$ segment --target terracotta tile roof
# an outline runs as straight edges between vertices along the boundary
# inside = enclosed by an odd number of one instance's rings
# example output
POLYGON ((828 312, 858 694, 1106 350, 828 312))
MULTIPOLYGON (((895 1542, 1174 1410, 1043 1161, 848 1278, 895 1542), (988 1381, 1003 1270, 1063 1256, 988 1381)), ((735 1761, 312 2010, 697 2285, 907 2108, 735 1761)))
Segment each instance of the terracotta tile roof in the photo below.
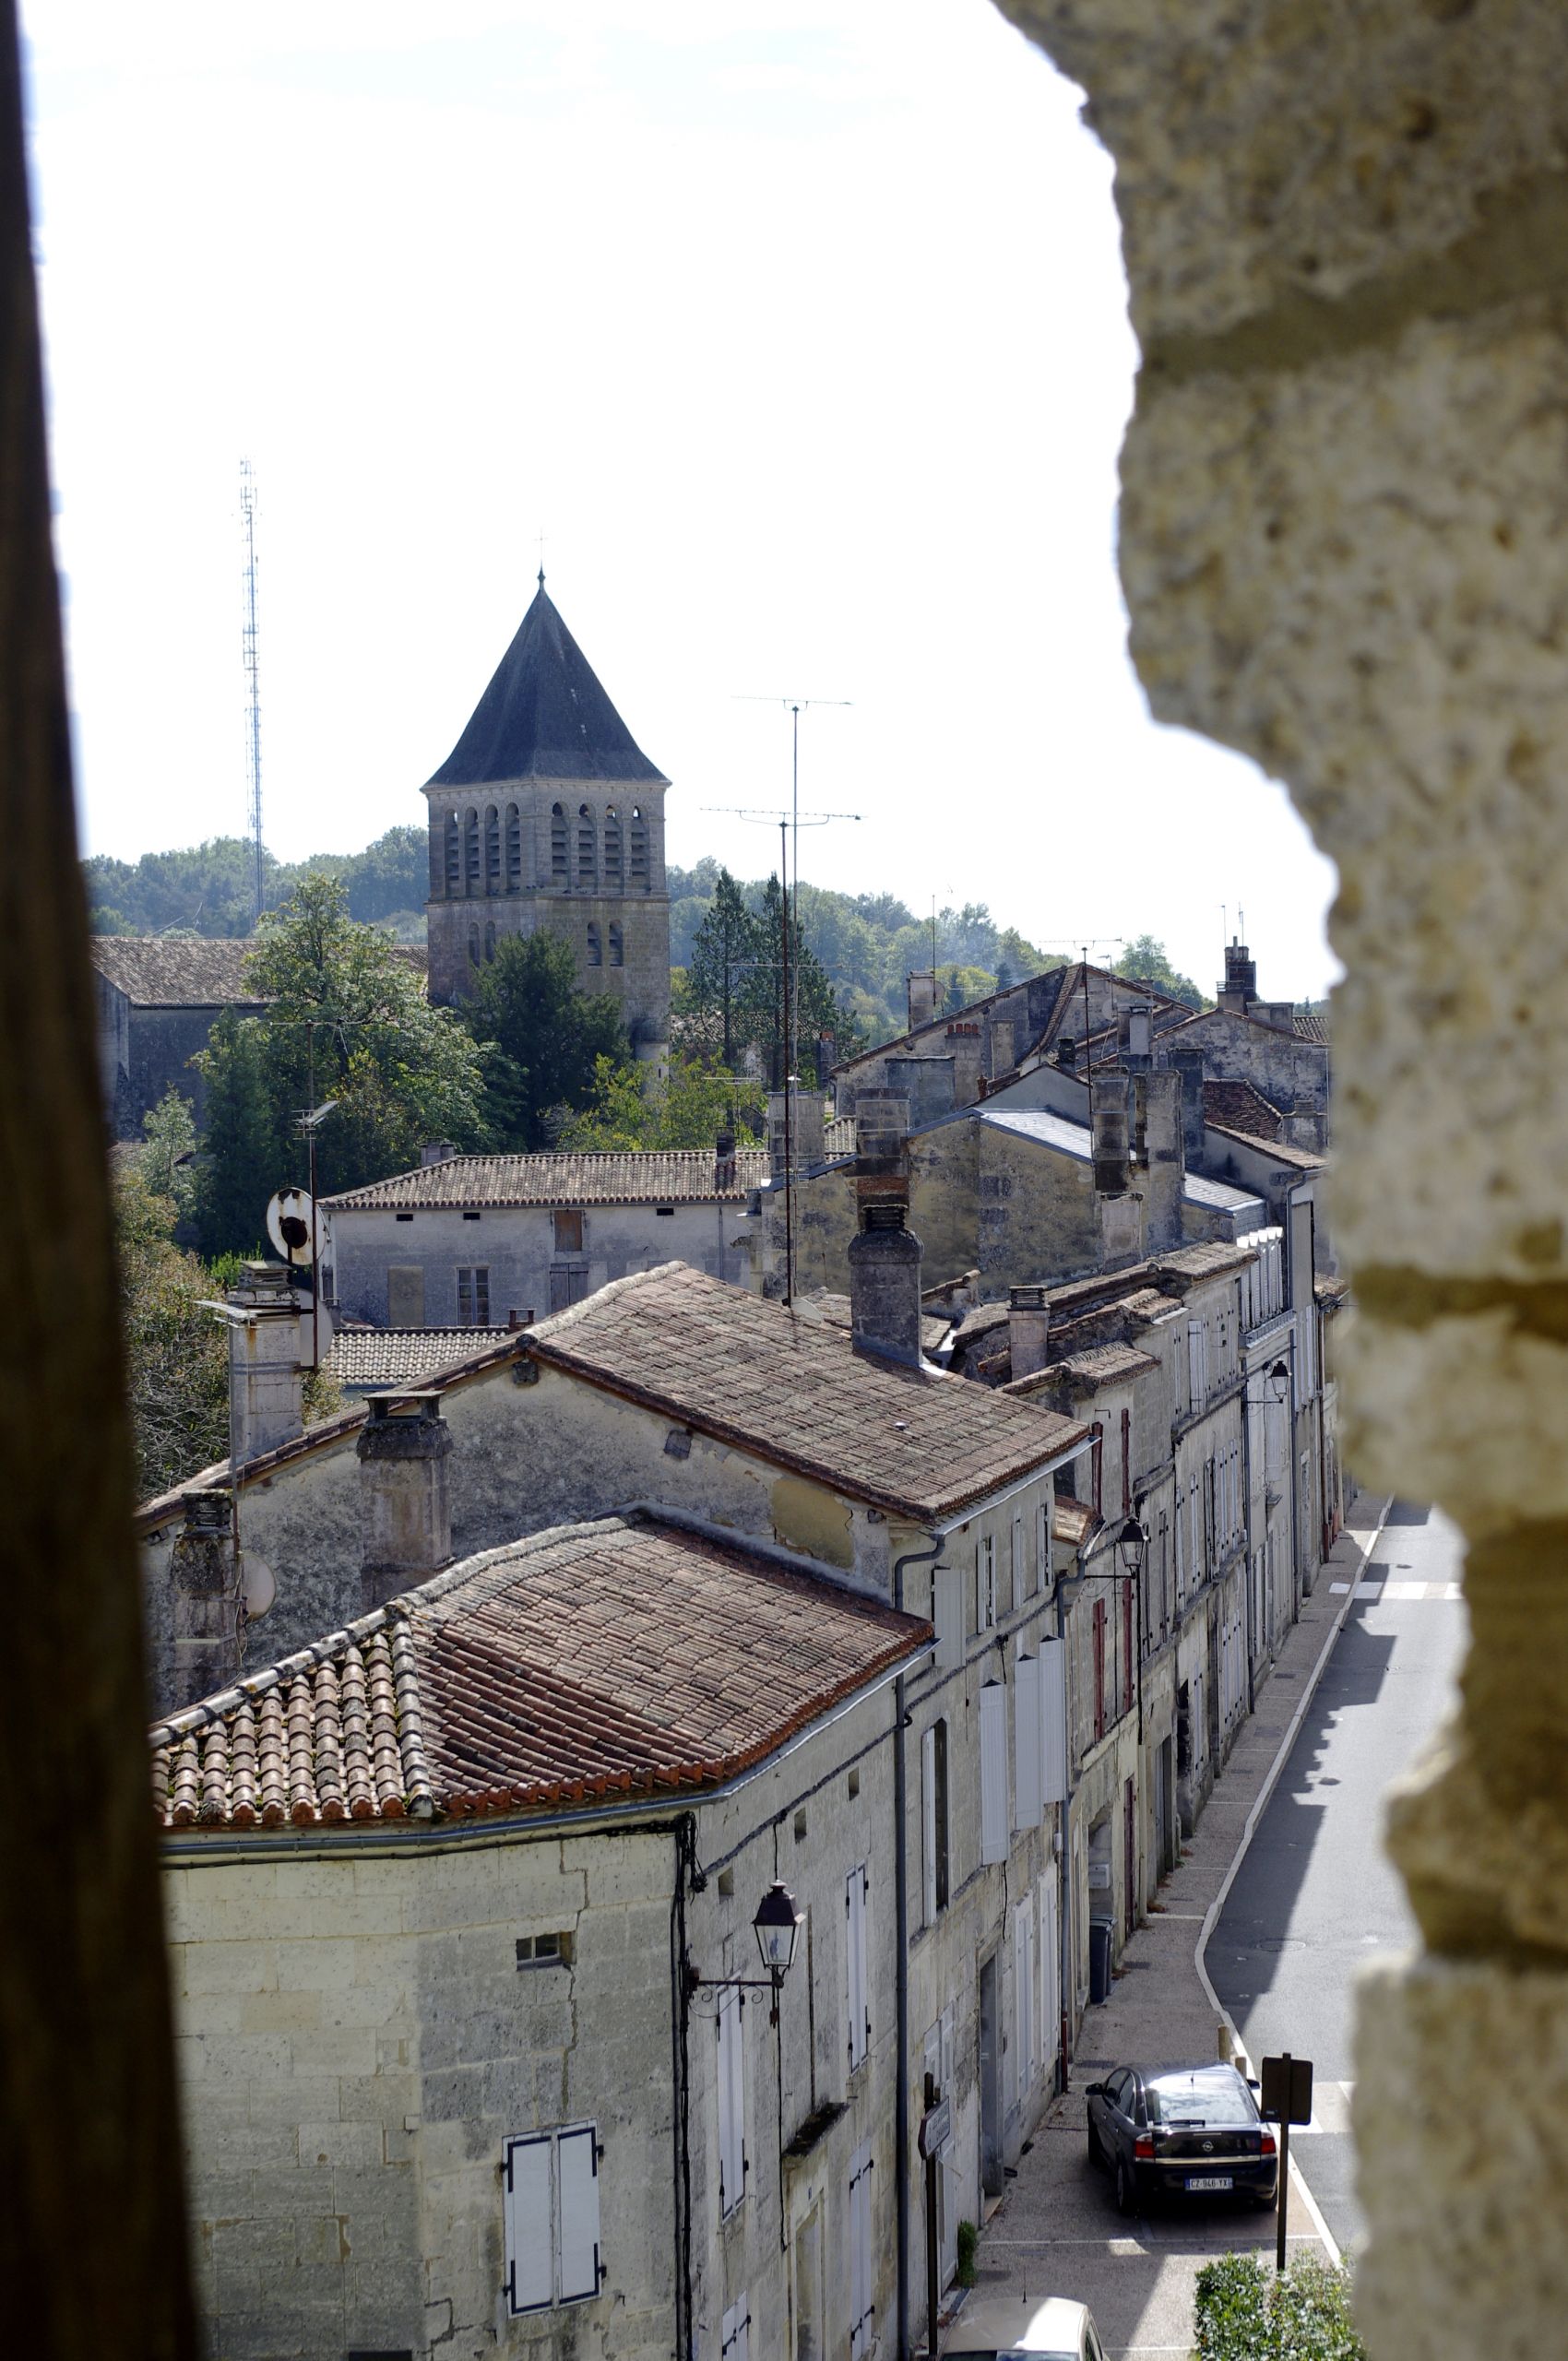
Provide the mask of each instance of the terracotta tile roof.
POLYGON ((1330 1041, 1329 1019, 1320 1012, 1295 1011, 1292 1019, 1293 1029, 1298 1038, 1326 1044, 1330 1041))
POLYGON ((1157 1359, 1130 1345, 1113 1342, 1069 1355, 1058 1367, 1075 1380, 1096 1386, 1121 1381, 1160 1367, 1157 1359))
POLYGON ((329 1370, 346 1388, 378 1389, 395 1386, 408 1380, 422 1379, 453 1363, 494 1347, 510 1331, 450 1327, 406 1329, 343 1329, 336 1334, 326 1363, 329 1370))
POLYGON ((1056 1539, 1079 1549, 1100 1527, 1102 1519, 1093 1507, 1071 1496, 1058 1495, 1052 1503, 1052 1536, 1056 1539))
POLYGON ((590 1204, 741 1202, 768 1177, 767 1151, 742 1147, 737 1150, 735 1183, 720 1192, 715 1187, 715 1157, 711 1150, 639 1151, 452 1157, 321 1201, 335 1210, 434 1210, 462 1207, 574 1206, 590 1204))
POLYGON ((1307 1171, 1323 1170, 1326 1166, 1326 1159, 1322 1154, 1296 1146, 1282 1140, 1261 1137, 1226 1124, 1214 1123, 1209 1126, 1225 1137, 1232 1138, 1276 1163, 1307 1171))
POLYGON ((524 1335, 523 1350, 533 1357, 894 1514, 926 1522, 959 1512, 1002 1485, 1048 1464, 1085 1434, 1082 1426, 1028 1405, 1012 1403, 955 1376, 906 1370, 857 1357, 832 1325, 721 1282, 682 1264, 671 1264, 616 1282, 524 1335))
POLYGON ((240 939, 181 940, 94 936, 89 946, 93 967, 135 1004, 145 1006, 218 1006, 241 1003, 261 1005, 244 977, 244 962, 255 946, 254 941, 240 939))
POLYGON ((1231 1127, 1261 1138, 1278 1139, 1283 1118, 1281 1110, 1275 1107, 1248 1082, 1212 1080, 1206 1077, 1203 1089, 1204 1114, 1206 1122, 1231 1127))
POLYGON ((855 1119, 850 1115, 831 1117, 825 1123, 825 1153, 829 1161, 855 1155, 857 1144, 855 1119))
POLYGON ((1204 1279, 1237 1270, 1256 1258, 1255 1250, 1243 1240, 1233 1243, 1226 1241, 1205 1241, 1151 1258, 1149 1266, 1156 1275, 1172 1274, 1193 1279, 1204 1279))
POLYGON ((156 1726, 150 1733, 154 1812, 164 1827, 228 1829, 524 1812, 584 1802, 705 1789, 730 1780, 889 1668, 929 1646, 932 1626, 746 1549, 649 1516, 632 1516, 555 1529, 468 1560, 348 1628, 156 1726))

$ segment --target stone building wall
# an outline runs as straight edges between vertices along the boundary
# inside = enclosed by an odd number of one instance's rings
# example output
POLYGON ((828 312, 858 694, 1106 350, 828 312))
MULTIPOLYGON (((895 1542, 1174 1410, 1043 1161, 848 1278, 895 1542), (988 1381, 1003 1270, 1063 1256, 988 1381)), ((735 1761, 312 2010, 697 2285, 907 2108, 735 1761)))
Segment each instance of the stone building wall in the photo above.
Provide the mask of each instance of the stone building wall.
POLYGON ((1471 1643, 1455 1716, 1394 1802, 1389 1838, 1419 1924, 1421 1948, 1363 1985, 1355 2115, 1370 2240, 1359 2268, 1358 2309, 1374 2361, 1443 2361, 1550 2350, 1568 2309, 1568 2248, 1540 2229, 1568 2200, 1568 1067, 1560 941, 1568 860, 1561 748, 1567 732, 1568 327, 1562 303, 1568 18, 1549 0, 1381 0, 1349 11, 1270 0, 1229 10, 1161 0, 1007 0, 1007 10, 1087 92, 1090 118, 1112 152, 1141 376, 1123 461, 1119 546, 1134 659, 1157 716, 1248 753, 1285 782, 1341 879, 1331 931, 1348 974, 1336 994, 1336 1240, 1356 1283, 1355 1327, 1340 1356, 1348 1453, 1364 1480, 1443 1507, 1465 1532, 1471 1643))

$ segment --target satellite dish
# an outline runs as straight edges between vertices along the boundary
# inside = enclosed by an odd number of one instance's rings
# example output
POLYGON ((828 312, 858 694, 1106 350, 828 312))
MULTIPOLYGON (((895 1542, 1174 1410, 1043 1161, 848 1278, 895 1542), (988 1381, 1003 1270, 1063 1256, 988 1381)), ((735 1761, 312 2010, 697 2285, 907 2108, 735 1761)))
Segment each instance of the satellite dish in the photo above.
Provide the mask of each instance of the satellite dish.
POLYGON ((265 1615, 273 1604, 276 1596, 276 1583, 271 1570, 260 1557, 247 1551, 242 1555, 242 1596, 247 1620, 255 1620, 265 1615))
POLYGON ((268 1237, 279 1254, 291 1265, 310 1266, 312 1260, 313 1204, 308 1191, 295 1188, 277 1192, 267 1204, 266 1222, 268 1237))

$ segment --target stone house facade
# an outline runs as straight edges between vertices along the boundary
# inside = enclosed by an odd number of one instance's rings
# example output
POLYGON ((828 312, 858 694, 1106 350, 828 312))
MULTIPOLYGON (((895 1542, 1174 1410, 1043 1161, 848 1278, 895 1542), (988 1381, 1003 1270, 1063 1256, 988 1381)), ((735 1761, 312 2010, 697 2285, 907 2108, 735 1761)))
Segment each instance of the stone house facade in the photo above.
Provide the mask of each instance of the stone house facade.
POLYGON ((432 998, 445 1004, 466 996, 501 939, 546 928, 571 944, 581 990, 616 999, 638 1053, 648 1054, 669 1036, 669 916, 665 872, 663 797, 669 782, 638 748, 545 591, 541 570, 537 595, 451 754, 428 782, 431 893, 426 906, 432 998))
POLYGON ((140 1141, 143 1119, 172 1086, 193 1104, 198 1128, 205 1109, 205 1085, 190 1060, 208 1046, 211 1026, 227 1007, 252 1015, 261 1005, 247 990, 243 965, 253 944, 242 940, 196 941, 94 936, 89 943, 93 971, 100 1071, 112 1138, 140 1141))
POLYGON ((678 1259, 719 1279, 744 1285, 751 1268, 747 1202, 767 1174, 766 1152, 720 1142, 718 1152, 680 1151, 434 1157, 418 1169, 323 1201, 331 1297, 343 1318, 392 1327, 523 1325, 559 1311, 628 1274, 678 1259))

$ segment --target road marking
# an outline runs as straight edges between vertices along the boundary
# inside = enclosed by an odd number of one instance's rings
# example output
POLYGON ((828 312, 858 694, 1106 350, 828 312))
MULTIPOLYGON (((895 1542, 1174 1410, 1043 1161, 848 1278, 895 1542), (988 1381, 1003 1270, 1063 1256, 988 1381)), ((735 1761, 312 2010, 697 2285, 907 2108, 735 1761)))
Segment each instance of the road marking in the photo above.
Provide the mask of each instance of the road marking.
POLYGON ((1345 2136, 1350 2131, 1350 2104, 1354 2082, 1316 2081, 1314 2084, 1313 2118, 1307 2126, 1296 2128, 1296 2136, 1307 2135, 1345 2136))
POLYGON ((1343 1582, 1330 1584, 1331 1595, 1368 1600, 1384 1599, 1406 1603, 1425 1602, 1457 1602, 1464 1597, 1463 1584, 1455 1582, 1387 1581, 1374 1583, 1360 1582, 1353 1586, 1343 1582))

